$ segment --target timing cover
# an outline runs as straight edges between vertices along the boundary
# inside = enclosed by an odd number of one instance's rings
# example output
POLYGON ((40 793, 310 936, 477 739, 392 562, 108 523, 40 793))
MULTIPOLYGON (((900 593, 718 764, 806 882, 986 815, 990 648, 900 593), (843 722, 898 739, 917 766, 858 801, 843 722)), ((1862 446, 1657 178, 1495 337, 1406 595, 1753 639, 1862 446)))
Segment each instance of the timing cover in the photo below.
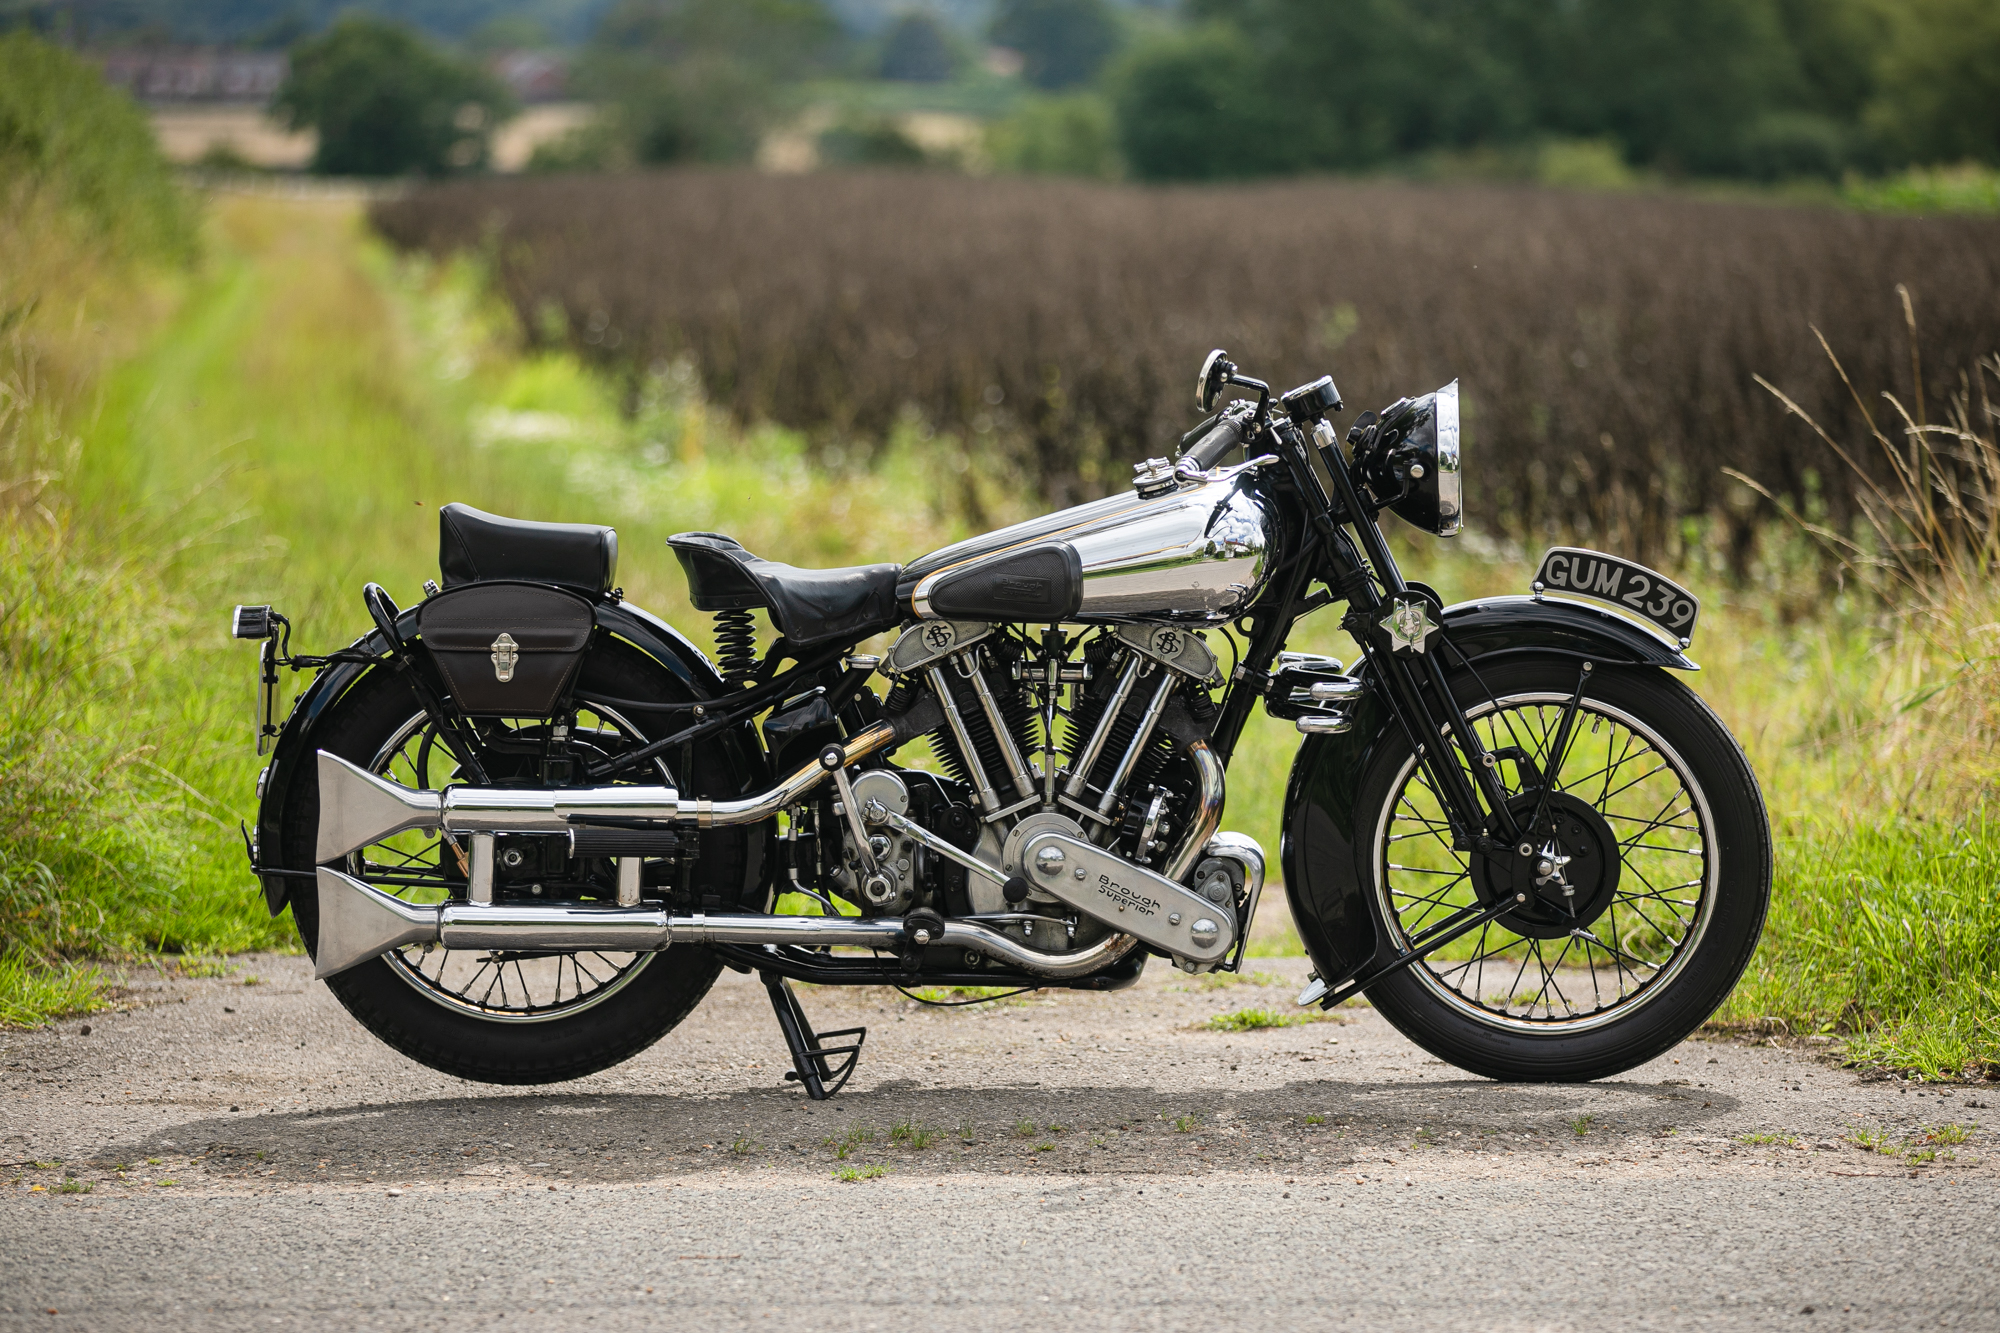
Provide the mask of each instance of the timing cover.
POLYGON ((1222 960, 1234 945, 1237 931, 1233 905, 1220 907, 1188 889, 1065 832, 1051 829, 1029 835, 1020 845, 1019 871, 1033 886, 1120 932, 1128 933, 1178 959, 1204 964, 1222 960), (1041 860, 1043 852, 1058 852, 1062 859, 1041 860))

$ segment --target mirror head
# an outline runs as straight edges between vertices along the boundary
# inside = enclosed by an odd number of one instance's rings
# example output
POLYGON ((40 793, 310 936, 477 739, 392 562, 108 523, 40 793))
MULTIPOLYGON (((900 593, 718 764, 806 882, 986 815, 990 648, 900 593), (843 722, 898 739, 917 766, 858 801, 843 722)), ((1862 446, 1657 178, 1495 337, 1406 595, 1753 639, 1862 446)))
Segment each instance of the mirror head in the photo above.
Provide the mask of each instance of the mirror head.
POLYGON ((1218 348, 1210 352, 1202 365, 1197 385, 1197 405, 1203 413, 1212 413, 1223 389, 1231 380, 1237 369, 1229 359, 1226 350, 1218 348))

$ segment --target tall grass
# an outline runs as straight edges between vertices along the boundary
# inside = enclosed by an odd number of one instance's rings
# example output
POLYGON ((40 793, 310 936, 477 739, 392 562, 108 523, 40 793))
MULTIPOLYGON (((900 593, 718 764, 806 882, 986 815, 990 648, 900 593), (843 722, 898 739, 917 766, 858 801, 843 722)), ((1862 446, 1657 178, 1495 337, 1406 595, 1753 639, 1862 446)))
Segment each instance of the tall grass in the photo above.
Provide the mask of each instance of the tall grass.
POLYGON ((1893 316, 1895 283, 1908 283, 1927 303, 1921 355, 1935 364, 1956 348, 2000 345, 2000 220, 1885 216, 1670 197, 1500 187, 1318 182, 1164 189, 1025 179, 968 180, 887 173, 780 178, 713 172, 465 183, 378 204, 376 224, 403 247, 486 252, 525 327, 624 375, 686 357, 710 399, 745 421, 775 421, 848 446, 880 438, 909 413, 950 438, 940 446, 1006 460, 1055 503, 1126 484, 1128 461, 1159 453, 1192 422, 1188 377, 1217 343, 1284 388, 1330 370, 1356 409, 1464 379, 1470 487, 1488 530, 1525 542, 1570 535, 1656 562, 1719 550, 1740 575, 1765 513, 1721 475, 1736 465, 1792 496, 1818 489, 1839 522, 1854 512, 1837 460, 1785 430, 1782 411, 1750 378, 1760 371, 1840 431, 1855 423, 1839 381, 1798 335, 1813 322, 1840 338, 1862 380, 1883 380, 1909 353, 1893 316))
MULTIPOLYGON (((2000 1074, 2000 835, 1990 821, 2000 810, 1996 745, 2000 739, 2000 525, 2000 417, 1989 386, 2000 377, 2000 357, 1988 355, 1948 380, 1943 420, 1926 418, 1922 360, 1911 358, 1906 391, 1864 396, 1824 334, 1820 341, 1866 427, 1859 442, 1841 440, 1779 388, 1768 388, 1859 477, 1860 524, 1844 531, 1787 511, 1883 609, 1883 626, 1861 703, 1848 724, 1816 744, 1850 750, 1858 779, 1844 808, 1804 815, 1781 853, 1781 872, 1791 888, 1774 903, 1765 946, 1726 1010, 1726 1021, 1764 1029, 1842 1031, 1855 1057, 1936 1074, 2000 1074)), ((1903 292, 1904 322, 1914 331, 1917 311, 1903 292)))
POLYGON ((159 321, 176 266, 190 257, 196 217, 157 152, 143 115, 81 61, 19 32, 0 36, 0 1015, 8 1022, 46 1009, 92 1004, 102 982, 94 967, 74 960, 178 943, 184 938, 175 883, 198 856, 181 833, 189 822, 213 817, 208 804, 158 761, 167 734, 145 710, 149 692, 137 666, 170 646, 183 629, 182 606, 162 587, 146 545, 107 538, 101 516, 80 515, 72 492, 84 450, 82 432, 104 375, 159 321))

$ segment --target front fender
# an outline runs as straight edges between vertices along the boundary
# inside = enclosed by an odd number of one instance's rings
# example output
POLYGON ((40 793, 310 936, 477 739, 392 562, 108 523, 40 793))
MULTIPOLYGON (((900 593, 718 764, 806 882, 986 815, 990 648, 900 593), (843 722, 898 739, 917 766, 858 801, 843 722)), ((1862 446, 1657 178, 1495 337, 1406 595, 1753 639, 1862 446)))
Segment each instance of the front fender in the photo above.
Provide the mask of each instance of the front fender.
MULTIPOLYGON (((1283 815, 1280 854, 1287 898, 1297 930, 1321 978, 1334 987, 1356 975, 1385 944, 1370 899, 1373 886, 1360 875, 1356 841, 1371 835, 1368 825, 1378 812, 1356 809, 1362 783, 1381 747, 1396 737, 1400 726, 1374 690, 1353 710, 1354 726, 1344 734, 1307 737, 1292 765, 1283 815)), ((1442 613, 1443 637, 1473 665, 1526 653, 1567 656, 1607 665, 1699 670, 1681 651, 1617 615, 1573 602, 1502 596, 1454 605, 1442 613)), ((1458 656, 1449 652, 1443 661, 1456 666, 1458 656)))
MULTIPOLYGON (((365 663, 339 662, 322 669, 298 697, 277 738, 268 766, 260 773, 254 856, 269 910, 274 917, 285 909, 294 879, 287 874, 264 871, 263 849, 280 847, 279 821, 289 789, 302 773, 314 772, 315 732, 340 698, 370 670, 381 669, 365 663)), ((724 689, 721 678, 704 653, 663 620, 625 601, 597 601, 594 614, 599 629, 633 645, 669 671, 698 699, 716 698, 724 689)), ((389 647, 379 631, 371 631, 351 646, 372 655, 381 655, 389 647)), ((417 607, 400 613, 396 627, 407 642, 417 638, 417 607)))

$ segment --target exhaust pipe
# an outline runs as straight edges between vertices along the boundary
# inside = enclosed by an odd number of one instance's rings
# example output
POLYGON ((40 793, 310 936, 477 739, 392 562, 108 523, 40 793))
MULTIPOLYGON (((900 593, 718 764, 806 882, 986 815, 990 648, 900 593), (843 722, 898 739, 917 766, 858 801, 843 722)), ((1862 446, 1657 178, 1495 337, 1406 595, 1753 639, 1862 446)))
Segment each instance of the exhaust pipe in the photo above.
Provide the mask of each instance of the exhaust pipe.
MULTIPOLYGON (((370 773, 324 750, 317 752, 320 816, 315 859, 319 862, 335 861, 361 848, 414 828, 439 828, 454 835, 487 832, 565 833, 595 817, 645 820, 707 828, 755 823, 767 819, 826 779, 830 771, 816 759, 771 790, 739 800, 682 802, 674 788, 659 786, 548 789, 453 787, 441 791, 412 789, 370 773)), ((908 738, 898 724, 884 721, 861 732, 842 745, 842 767, 908 738)))
MULTIPOLYGON (((318 868, 319 931, 315 954, 315 977, 322 980, 408 944, 437 943, 452 949, 472 950, 653 952, 683 943, 786 944, 816 946, 894 947, 909 936, 903 918, 836 918, 742 913, 674 915, 664 909, 602 908, 552 904, 410 904, 334 869, 318 868)), ((928 943, 976 951, 1036 975, 1059 978, 1091 973, 1116 960, 1138 943, 1131 935, 1115 935, 1075 954, 1047 955, 986 926, 964 921, 946 921, 942 936, 928 943)))

